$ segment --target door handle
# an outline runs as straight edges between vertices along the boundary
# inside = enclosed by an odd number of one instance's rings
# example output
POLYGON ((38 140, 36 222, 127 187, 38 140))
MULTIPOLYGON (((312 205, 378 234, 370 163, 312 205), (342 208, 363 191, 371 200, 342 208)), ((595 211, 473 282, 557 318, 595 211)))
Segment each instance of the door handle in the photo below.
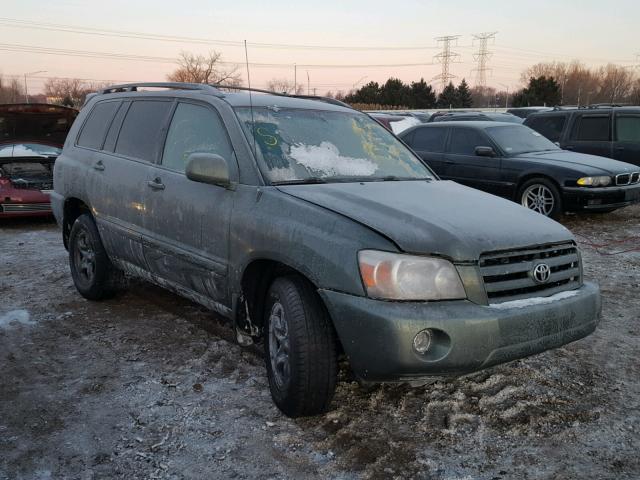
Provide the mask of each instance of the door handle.
POLYGON ((156 190, 164 190, 165 186, 162 182, 160 178, 156 178, 153 180, 151 180, 147 182, 148 186, 153 189, 156 190))
POLYGON ((625 147, 623 146, 619 146, 615 147, 615 150, 618 151, 624 151, 625 149, 625 147))
POLYGON ((105 170, 105 167, 102 161, 100 160, 93 165, 94 170, 103 171, 105 170))
POLYGON ((455 164, 455 162, 450 160, 445 160, 444 163, 447 164, 455 164))
POLYGON ((569 150, 573 150, 576 148, 572 145, 568 145, 564 147, 564 149, 569 150))

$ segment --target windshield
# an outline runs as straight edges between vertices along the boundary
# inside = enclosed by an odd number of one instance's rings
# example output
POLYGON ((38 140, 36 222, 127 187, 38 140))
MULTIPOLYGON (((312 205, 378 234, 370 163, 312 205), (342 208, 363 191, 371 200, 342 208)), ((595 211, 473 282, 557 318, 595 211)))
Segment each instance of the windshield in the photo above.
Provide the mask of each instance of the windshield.
POLYGON ((498 126, 486 128, 486 131, 489 135, 508 156, 541 151, 559 150, 559 147, 537 132, 525 126, 517 125, 511 126, 498 126))
POLYGON ((18 143, 12 144, 0 145, 0 157, 55 157, 59 156, 63 149, 54 146, 32 143, 18 143))
POLYGON ((235 108, 249 142, 253 147, 252 132, 255 132, 256 153, 264 174, 273 184, 345 181, 413 180, 434 178, 428 168, 388 131, 364 114, 303 109, 281 109, 276 107, 254 108, 252 113, 250 107, 235 108))

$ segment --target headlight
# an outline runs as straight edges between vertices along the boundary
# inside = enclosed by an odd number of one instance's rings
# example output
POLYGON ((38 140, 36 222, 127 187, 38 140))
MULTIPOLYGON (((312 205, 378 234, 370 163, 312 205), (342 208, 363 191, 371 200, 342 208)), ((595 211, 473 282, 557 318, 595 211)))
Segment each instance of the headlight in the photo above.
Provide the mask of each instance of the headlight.
POLYGON ((359 252, 358 257, 361 276, 369 297, 392 300, 430 300, 463 299, 467 297, 457 270, 451 262, 440 258, 416 256, 371 250, 364 250, 359 252))
POLYGON ((602 186, 608 186, 611 182, 611 177, 607 176, 597 176, 593 177, 583 177, 578 179, 577 184, 581 186, 595 186, 593 187, 602 186))

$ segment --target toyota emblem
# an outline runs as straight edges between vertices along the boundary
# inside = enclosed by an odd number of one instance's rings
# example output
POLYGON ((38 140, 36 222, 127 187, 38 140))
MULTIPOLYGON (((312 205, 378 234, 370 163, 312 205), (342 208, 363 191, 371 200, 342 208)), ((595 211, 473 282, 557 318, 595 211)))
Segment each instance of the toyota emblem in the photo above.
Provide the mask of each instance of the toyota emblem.
POLYGON ((539 263, 533 268, 532 273, 533 278, 535 282, 540 284, 545 283, 549 280, 551 273, 550 267, 544 263, 539 263))

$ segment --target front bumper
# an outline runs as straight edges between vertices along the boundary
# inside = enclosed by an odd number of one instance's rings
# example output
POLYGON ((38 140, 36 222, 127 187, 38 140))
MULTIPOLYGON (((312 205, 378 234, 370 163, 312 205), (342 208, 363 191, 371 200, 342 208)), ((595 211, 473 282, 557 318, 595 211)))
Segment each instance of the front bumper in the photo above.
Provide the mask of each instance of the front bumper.
POLYGON ((601 305, 599 287, 592 283, 586 283, 571 296, 560 294, 556 300, 524 306, 522 301, 511 309, 506 303, 499 307, 477 305, 467 300, 435 302, 387 302, 326 290, 320 290, 355 375, 365 381, 403 381, 441 375, 460 375, 555 348, 584 337, 594 331, 599 320, 601 305), (433 347, 425 356, 413 350, 413 338, 420 331, 427 328, 437 331, 433 347))
POLYGON ((605 210, 624 207, 640 201, 640 183, 626 186, 620 186, 591 188, 587 187, 565 187, 563 190, 563 196, 564 210, 569 211, 578 211, 585 210, 590 211, 605 210))

